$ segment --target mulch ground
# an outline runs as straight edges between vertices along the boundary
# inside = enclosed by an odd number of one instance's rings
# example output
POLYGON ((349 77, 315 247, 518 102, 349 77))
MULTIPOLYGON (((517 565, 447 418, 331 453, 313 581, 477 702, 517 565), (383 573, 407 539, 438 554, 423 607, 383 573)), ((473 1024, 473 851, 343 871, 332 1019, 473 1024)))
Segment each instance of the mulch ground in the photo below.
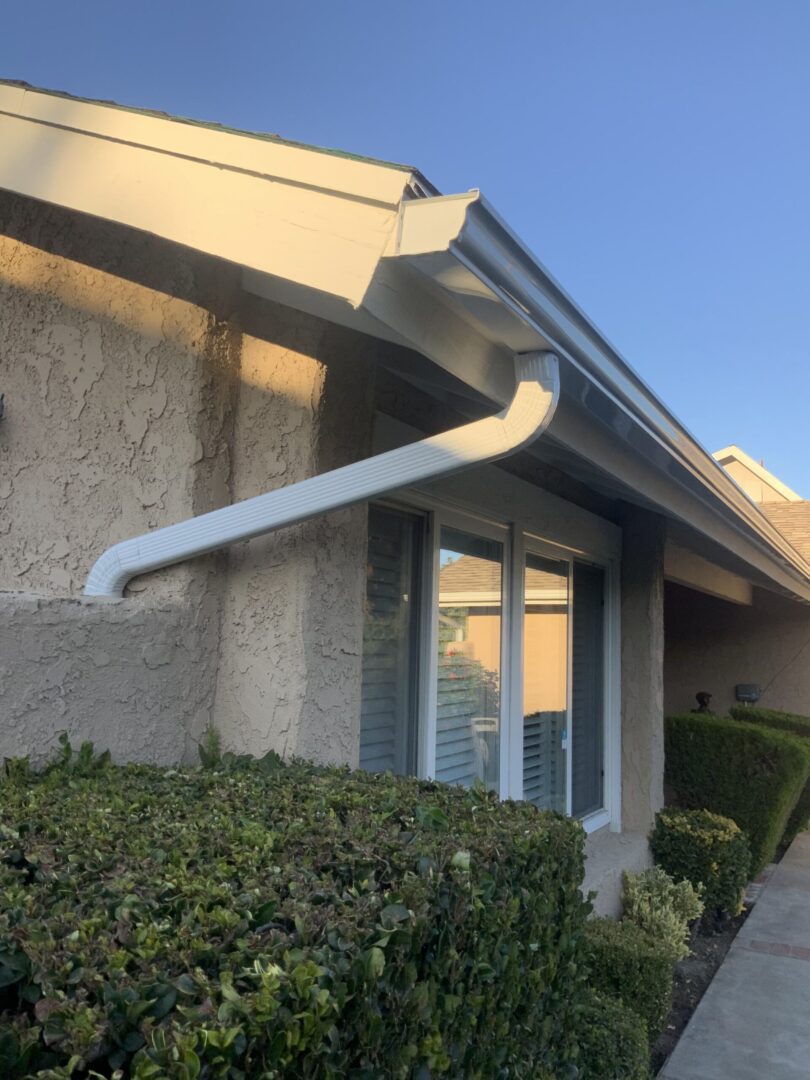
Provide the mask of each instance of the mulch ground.
POLYGON ((729 949, 733 940, 746 918, 750 909, 746 907, 743 912, 714 931, 703 929, 699 930, 692 942, 692 954, 677 964, 674 983, 673 1006, 664 1030, 654 1046, 652 1056, 653 1075, 657 1074, 672 1051, 729 949))

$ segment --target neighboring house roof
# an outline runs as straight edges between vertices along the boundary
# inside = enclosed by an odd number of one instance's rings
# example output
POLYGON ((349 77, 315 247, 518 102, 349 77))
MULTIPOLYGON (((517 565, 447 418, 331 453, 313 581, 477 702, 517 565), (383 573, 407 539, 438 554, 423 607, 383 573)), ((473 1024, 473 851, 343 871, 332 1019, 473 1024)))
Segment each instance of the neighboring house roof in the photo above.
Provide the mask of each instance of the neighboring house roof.
POLYGON ((735 445, 731 445, 715 452, 713 456, 753 501, 759 504, 778 502, 801 502, 801 496, 791 489, 771 472, 735 445))
MULTIPOLYGON (((476 606, 497 605, 502 599, 502 566, 497 562, 473 556, 463 555, 441 567, 439 577, 439 600, 442 605, 476 606)), ((567 582, 556 574, 527 567, 525 574, 525 600, 529 603, 543 603, 554 604, 566 602, 568 594, 567 582)))
POLYGON ((800 555, 810 562, 810 501, 806 500, 787 502, 771 502, 763 504, 761 509, 771 522, 782 534, 800 555))
POLYGON ((417 170, 286 141, 0 81, 0 188, 159 236, 241 266, 244 290, 406 346, 431 360, 442 377, 452 376, 468 389, 473 414, 485 403, 503 405, 514 396, 514 353, 549 349, 560 357, 562 396, 548 432, 529 451, 604 493, 657 510, 715 547, 758 580, 810 600, 810 567, 683 426, 477 192, 441 197, 417 170))

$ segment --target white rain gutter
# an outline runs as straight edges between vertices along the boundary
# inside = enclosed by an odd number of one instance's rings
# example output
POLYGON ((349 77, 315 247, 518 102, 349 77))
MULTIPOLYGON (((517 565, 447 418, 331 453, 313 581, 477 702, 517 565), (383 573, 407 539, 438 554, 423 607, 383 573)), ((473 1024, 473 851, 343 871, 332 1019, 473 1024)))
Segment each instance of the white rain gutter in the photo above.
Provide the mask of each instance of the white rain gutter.
POLYGON ((516 387, 511 401, 496 415, 193 518, 116 544, 105 551, 93 566, 84 589, 86 595, 121 597, 128 582, 134 577, 263 534, 412 485, 448 475, 514 453, 538 437, 546 429, 556 410, 560 390, 559 363, 555 353, 533 352, 515 356, 516 387))

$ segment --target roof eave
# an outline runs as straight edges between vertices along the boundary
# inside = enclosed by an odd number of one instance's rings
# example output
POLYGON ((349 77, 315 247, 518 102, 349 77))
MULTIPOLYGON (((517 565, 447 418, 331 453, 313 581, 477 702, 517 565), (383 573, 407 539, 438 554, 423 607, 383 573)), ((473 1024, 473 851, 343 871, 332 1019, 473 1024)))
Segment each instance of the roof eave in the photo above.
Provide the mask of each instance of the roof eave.
MULTIPOLYGON (((600 397, 618 412, 626 428, 628 420, 665 450, 668 471, 742 535, 772 560, 779 584, 784 587, 786 573, 795 595, 810 601, 810 566, 736 485, 706 449, 683 426, 480 195, 472 191, 466 195, 422 200, 402 206, 396 255, 451 294, 455 305, 466 310, 480 328, 515 351, 540 347, 553 348, 563 360, 598 390, 600 397)), ((502 399, 503 390, 493 396, 502 399)))

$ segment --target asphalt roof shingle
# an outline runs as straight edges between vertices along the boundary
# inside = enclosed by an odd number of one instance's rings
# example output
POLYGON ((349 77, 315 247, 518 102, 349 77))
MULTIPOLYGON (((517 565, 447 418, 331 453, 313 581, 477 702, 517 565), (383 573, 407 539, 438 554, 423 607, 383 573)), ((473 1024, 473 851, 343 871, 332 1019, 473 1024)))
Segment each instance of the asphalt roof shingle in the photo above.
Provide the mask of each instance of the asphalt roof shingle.
POLYGON ((810 562, 810 499, 797 502, 777 502, 760 504, 760 508, 765 515, 797 552, 810 562))

